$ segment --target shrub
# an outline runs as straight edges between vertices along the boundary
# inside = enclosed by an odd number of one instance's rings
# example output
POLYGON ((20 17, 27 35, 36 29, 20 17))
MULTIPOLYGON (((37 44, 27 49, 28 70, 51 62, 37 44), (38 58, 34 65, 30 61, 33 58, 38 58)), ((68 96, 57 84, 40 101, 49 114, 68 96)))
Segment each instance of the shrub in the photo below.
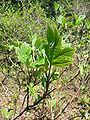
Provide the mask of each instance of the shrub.
POLYGON ((46 24, 48 21, 49 23, 52 22, 50 19, 46 18, 45 12, 44 11, 40 6, 38 2, 36 4, 32 3, 24 4, 24 2, 22 2, 23 10, 22 12, 18 7, 18 9, 16 12, 15 10, 12 6, 11 2, 9 1, 5 9, 5 3, 3 3, 3 4, 0 8, 1 13, 0 14, 0 33, 1 43, 4 44, 8 44, 12 42, 12 40, 15 41, 19 40, 20 41, 26 41, 28 42, 30 38, 29 39, 30 31, 31 31, 38 34, 38 36, 42 36, 42 38, 45 38, 45 34, 46 24))

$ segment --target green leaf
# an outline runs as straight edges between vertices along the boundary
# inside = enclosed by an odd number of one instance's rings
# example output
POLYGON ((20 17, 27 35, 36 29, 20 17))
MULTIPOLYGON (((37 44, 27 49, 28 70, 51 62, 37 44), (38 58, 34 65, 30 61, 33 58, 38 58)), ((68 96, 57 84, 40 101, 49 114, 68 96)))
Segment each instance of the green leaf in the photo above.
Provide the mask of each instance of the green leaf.
POLYGON ((55 7, 55 10, 56 12, 59 7, 59 4, 55 1, 54 3, 55 7))
POLYGON ((8 44, 6 45, 0 45, 1 48, 4 48, 9 49, 9 45, 8 44))
POLYGON ((48 23, 47 26, 47 35, 48 45, 49 45, 55 42, 55 35, 52 29, 49 25, 48 23))
POLYGON ((16 47, 16 54, 18 55, 18 59, 23 63, 26 63, 25 55, 24 54, 20 48, 16 47))
POLYGON ((27 44, 25 41, 21 46, 21 48, 22 52, 28 56, 29 55, 31 51, 30 46, 30 44, 27 44))
POLYGON ((55 47, 58 43, 61 47, 61 40, 60 35, 56 27, 55 28, 55 47))
POLYGON ((38 67, 46 65, 45 64, 45 58, 42 56, 38 56, 40 57, 36 60, 37 61, 32 63, 32 67, 38 67))
POLYGON ((75 26, 78 20, 78 16, 74 13, 74 18, 72 22, 74 26, 75 26))
POLYGON ((7 109, 2 108, 2 112, 5 117, 7 116, 7 109))
POLYGON ((15 47, 18 47, 18 41, 14 41, 11 37, 10 41, 11 39, 12 43, 15 47))
POLYGON ((42 96, 41 96, 38 94, 37 93, 38 100, 42 98, 42 96))
POLYGON ((57 19, 57 20, 62 26, 63 22, 63 16, 61 14, 57 19))
POLYGON ((46 55, 50 63, 51 63, 54 49, 57 44, 59 44, 59 48, 61 45, 61 41, 59 33, 57 29, 56 28, 55 26, 54 30, 54 32, 48 24, 47 33, 50 33, 48 34, 47 34, 48 44, 45 44, 44 46, 46 55), (53 38, 52 39, 52 37, 53 37, 53 38))
POLYGON ((10 51, 16 46, 13 45, 9 45, 9 49, 10 51))
POLYGON ((53 59, 60 58, 58 59, 62 59, 63 57, 63 59, 67 58, 72 57, 73 53, 74 55, 75 49, 68 47, 66 47, 63 49, 60 48, 59 45, 57 45, 54 50, 53 55, 53 59))
POLYGON ((79 65, 81 64, 77 65, 79 66, 80 73, 83 75, 84 70, 83 69, 83 65, 79 65))
POLYGON ((85 19, 85 23, 88 29, 90 28, 90 23, 88 19, 85 19))
POLYGON ((56 102, 56 100, 52 100, 52 106, 53 108, 56 102))
POLYGON ((22 52, 19 47, 16 47, 16 51, 15 51, 17 55, 23 56, 21 55, 23 55, 22 52))
POLYGON ((53 65, 57 67, 67 66, 68 65, 72 63, 73 61, 74 60, 66 59, 61 58, 63 59, 57 59, 59 58, 52 60, 52 65, 53 65))
POLYGON ((85 86, 82 86, 80 92, 82 93, 85 88, 85 86))
POLYGON ((47 58, 45 56, 45 67, 46 71, 48 71, 48 67, 49 63, 47 58))
POLYGON ((66 18, 65 16, 63 19, 63 24, 68 23, 69 17, 66 18))
POLYGON ((78 19, 78 15, 77 15, 74 13, 75 20, 77 21, 78 19))
POLYGON ((29 92, 33 98, 35 92, 34 89, 34 87, 27 85, 28 89, 29 87, 29 92))
POLYGON ((80 15, 78 18, 79 21, 83 20, 85 17, 85 15, 80 15))
POLYGON ((36 80, 38 76, 39 77, 40 76, 43 71, 44 73, 44 68, 40 68, 40 69, 35 71, 33 75, 35 78, 36 80))
POLYGON ((42 85, 45 89, 46 87, 46 79, 43 75, 41 79, 42 85))
POLYGON ((8 111, 8 116, 11 116, 12 115, 12 111, 11 109, 9 113, 8 111))
POLYGON ((30 58, 30 53, 31 53, 30 44, 28 44, 25 42, 23 43, 20 48, 19 47, 16 47, 16 53, 18 55, 18 58, 21 62, 25 64, 26 63, 27 65, 29 62, 32 62, 30 58), (28 62, 28 63, 27 62, 28 62))
POLYGON ((82 116, 85 116, 85 111, 83 110, 81 111, 80 109, 79 111, 82 116))
POLYGON ((90 108, 90 103, 86 103, 89 108, 90 108))
POLYGON ((45 51, 45 53, 50 63, 51 63, 52 59, 53 50, 55 43, 55 33, 49 25, 47 25, 47 38, 48 44, 46 44, 44 45, 45 51))
POLYGON ((65 40, 62 40, 61 43, 61 48, 70 47, 71 47, 71 43, 66 43, 65 40))
POLYGON ((35 33, 32 37, 31 41, 32 39, 32 47, 34 51, 35 49, 35 45, 37 38, 37 34, 35 33))
MULTIPOLYGON (((53 108, 56 102, 55 98, 53 101, 52 99, 52 106, 53 108)), ((48 103, 50 107, 51 102, 49 101, 48 103)))
POLYGON ((76 24, 76 19, 74 18, 72 22, 75 27, 76 24))
POLYGON ((48 44, 46 44, 44 45, 45 51, 45 53, 49 61, 50 62, 51 62, 52 56, 53 47, 50 48, 48 44))
MULTIPOLYGON (((51 41, 47 44, 44 45, 45 51, 45 53, 49 61, 52 65, 58 66, 62 67, 60 66, 64 66, 72 63, 72 60, 70 58, 74 53, 75 51, 76 50, 70 47, 72 45, 70 44, 69 44, 64 41, 61 42, 61 39, 58 31, 55 27, 54 32, 54 39, 55 39, 52 43, 51 41)), ((49 34, 51 33, 52 35, 52 30, 50 27, 49 34)))

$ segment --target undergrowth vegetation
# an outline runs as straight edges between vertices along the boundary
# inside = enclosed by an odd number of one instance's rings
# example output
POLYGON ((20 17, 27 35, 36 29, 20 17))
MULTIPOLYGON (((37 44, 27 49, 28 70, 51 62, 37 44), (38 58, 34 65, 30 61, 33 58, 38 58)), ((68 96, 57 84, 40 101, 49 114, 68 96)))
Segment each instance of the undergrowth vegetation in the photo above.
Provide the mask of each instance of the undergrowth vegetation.
MULTIPOLYGON (((64 6, 63 2, 57 1, 59 2, 41 1, 38 2, 34 1, 27 1, 23 0, 20 2, 12 3, 12 1, 3 1, 0 5, 0 67, 0 116, 1 120, 17 120, 15 119, 22 120, 74 120, 90 120, 90 113, 89 106, 90 108, 89 87, 89 83, 90 75, 89 77, 90 61, 90 32, 89 34, 90 26, 90 22, 86 14, 78 14, 74 11, 67 11, 64 6), (49 9, 48 14, 46 9, 49 9)), ((67 1, 69 5, 74 5, 69 1, 67 1)))

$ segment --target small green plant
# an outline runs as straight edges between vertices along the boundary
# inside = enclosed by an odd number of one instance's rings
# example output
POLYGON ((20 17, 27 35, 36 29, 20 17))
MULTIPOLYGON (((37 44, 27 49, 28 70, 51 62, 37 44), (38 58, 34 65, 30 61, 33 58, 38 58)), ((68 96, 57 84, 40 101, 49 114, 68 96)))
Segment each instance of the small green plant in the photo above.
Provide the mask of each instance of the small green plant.
POLYGON ((82 86, 80 92, 83 93, 83 91, 85 88, 85 86, 82 86))
POLYGON ((8 110, 4 108, 2 108, 2 112, 5 118, 7 118, 7 120, 9 120, 9 119, 12 114, 12 110, 11 109, 8 113, 8 110))
POLYGON ((84 110, 79 110, 81 117, 82 115, 82 120, 89 120, 90 118, 89 114, 90 116, 90 113, 89 113, 84 110))
POLYGON ((89 97, 88 99, 87 94, 86 94, 82 95, 82 96, 80 100, 80 102, 82 105, 86 103, 86 104, 89 103, 89 97))
MULTIPOLYGON (((54 31, 48 24, 47 27, 47 42, 45 43, 39 43, 39 48, 36 47, 38 43, 37 40, 37 35, 35 34, 30 37, 30 40, 31 44, 24 42, 16 46, 15 47, 13 43, 13 46, 17 55, 18 60, 21 62, 20 67, 18 64, 14 65, 20 69, 21 69, 25 76, 25 90, 27 93, 27 105, 23 112, 18 115, 14 120, 16 119, 23 114, 26 110, 31 109, 35 106, 41 103, 42 103, 42 99, 49 98, 50 93, 54 90, 50 90, 49 87, 52 82, 53 81, 58 79, 58 74, 56 74, 56 67, 59 67, 66 66, 72 63, 73 61, 71 58, 73 55, 75 51, 76 50, 72 48, 70 44, 68 44, 64 41, 61 41, 61 39, 58 31, 55 26, 54 29, 54 31), (30 105, 30 96, 34 99, 33 104, 30 105), (43 88, 43 91, 39 89, 42 88, 43 88)), ((55 101, 55 100, 52 103, 54 107, 55 101)), ((12 48, 11 45, 9 45, 9 48, 12 48)), ((19 44, 19 41, 18 42, 19 44)))

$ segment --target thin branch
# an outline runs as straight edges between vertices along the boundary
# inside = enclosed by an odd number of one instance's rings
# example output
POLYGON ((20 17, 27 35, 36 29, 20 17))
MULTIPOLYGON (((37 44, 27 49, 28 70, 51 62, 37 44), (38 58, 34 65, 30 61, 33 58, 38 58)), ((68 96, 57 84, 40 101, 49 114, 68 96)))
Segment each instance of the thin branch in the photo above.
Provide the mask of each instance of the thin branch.
POLYGON ((68 81, 65 83, 67 84, 74 80, 80 73, 80 69, 77 74, 72 78, 68 81))
MULTIPOLYGON (((13 120, 16 120, 17 118, 20 117, 26 110, 30 110, 33 109, 33 107, 35 107, 38 103, 40 103, 42 100, 45 99, 47 95, 48 95, 54 91, 54 92, 62 88, 63 86, 61 86, 60 88, 55 88, 49 92, 49 93, 47 88, 43 95, 42 98, 39 99, 38 101, 33 104, 33 105, 27 106, 18 116, 16 116, 16 118, 13 119, 13 120), (47 93, 48 92, 48 93, 47 93)), ((78 73, 71 79, 66 84, 67 84, 72 81, 75 78, 79 75, 80 71, 78 71, 78 73)), ((51 76, 53 76, 53 74, 50 76, 47 81, 49 81, 51 79, 51 76)), ((47 87, 49 87, 48 84, 50 84, 48 82, 46 83, 47 84, 47 87)), ((66 108, 70 103, 67 104, 67 106, 65 106, 65 110, 66 108)), ((81 88, 80 88, 81 89, 81 88)), ((72 100, 72 99, 71 99, 72 100)))
POLYGON ((61 117, 61 115, 65 110, 68 106, 73 100, 77 95, 78 94, 80 90, 83 85, 83 83, 79 88, 75 94, 72 98, 66 105, 62 110, 62 111, 57 114, 55 118, 56 120, 60 115, 61 117))
POLYGON ((48 93, 47 94, 49 86, 49 81, 51 78, 50 76, 47 80, 46 85, 46 90, 43 95, 42 98, 41 97, 38 101, 34 102, 34 104, 26 107, 20 114, 13 119, 14 120, 15 120, 22 115, 25 111, 33 109, 33 107, 34 107, 44 99, 45 99, 48 93))
POLYGON ((9 59, 13 65, 22 70, 22 71, 26 76, 26 74, 21 67, 20 67, 13 62, 9 56, 9 59))
POLYGON ((71 32, 70 30, 70 33, 66 36, 65 41, 66 41, 69 36, 70 36, 71 32))
POLYGON ((77 74, 72 78, 64 84, 58 88, 53 88, 55 89, 51 90, 55 92, 61 89, 64 85, 67 86, 68 84, 69 83, 75 79, 80 73, 80 69, 77 74))
POLYGON ((27 92, 24 97, 24 98, 21 109, 21 111, 24 105, 25 101, 25 100, 27 96, 27 92))

